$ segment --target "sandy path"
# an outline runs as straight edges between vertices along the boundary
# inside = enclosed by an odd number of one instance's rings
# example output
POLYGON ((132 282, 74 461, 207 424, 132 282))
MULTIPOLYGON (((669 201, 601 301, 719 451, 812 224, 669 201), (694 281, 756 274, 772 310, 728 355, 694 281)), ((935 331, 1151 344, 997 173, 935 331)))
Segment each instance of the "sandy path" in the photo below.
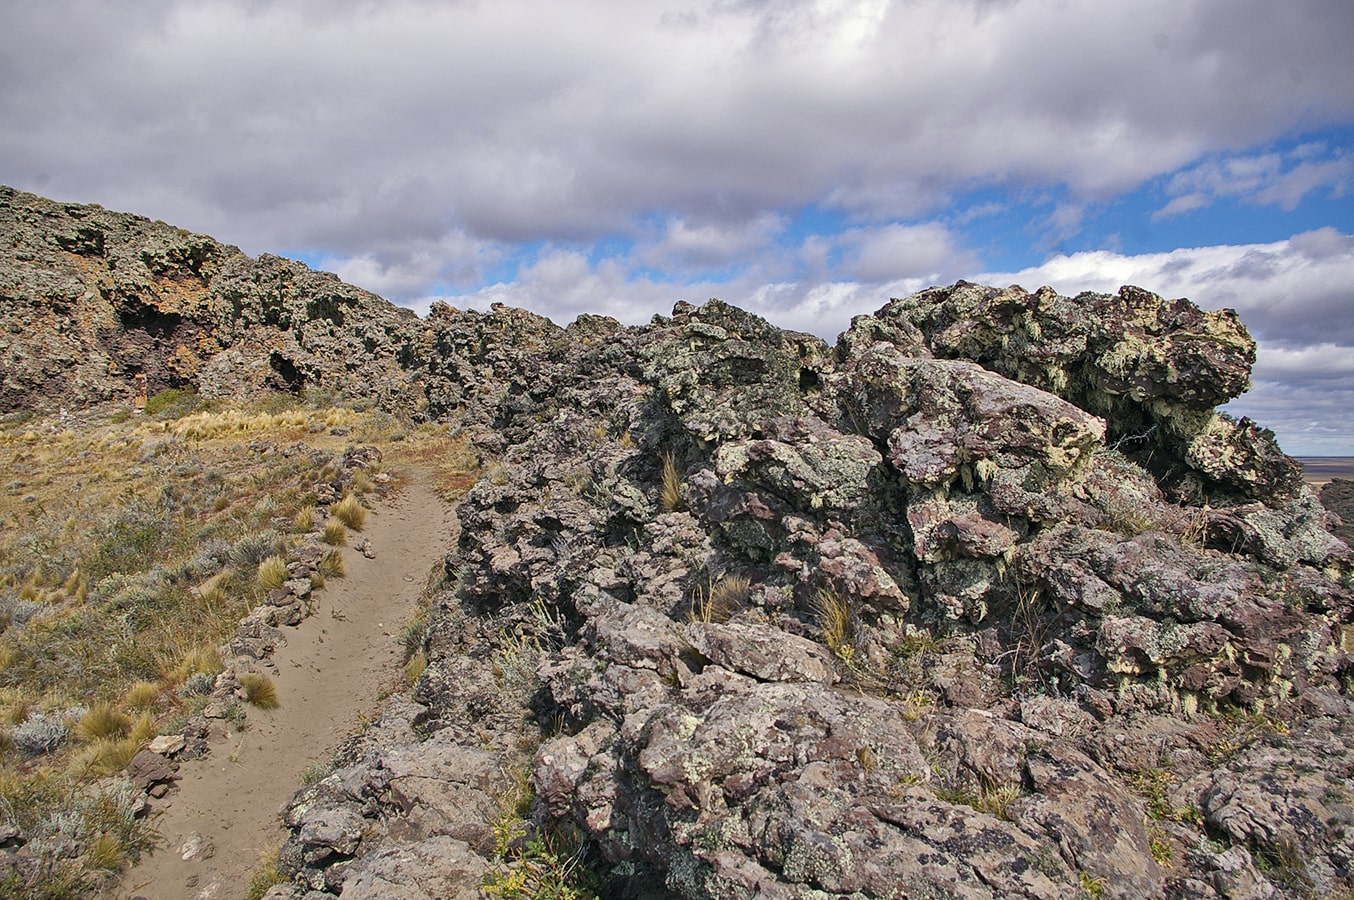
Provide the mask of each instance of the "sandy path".
POLYGON ((213 745, 208 758, 183 763, 179 789, 155 806, 164 811, 156 823, 162 835, 161 848, 125 876, 118 896, 165 900, 189 898, 236 900, 245 896, 248 880, 263 850, 277 846, 285 836, 278 811, 300 785, 302 773, 311 762, 327 760, 331 751, 358 726, 361 714, 372 715, 383 693, 401 678, 398 633, 425 585, 428 572, 454 541, 455 518, 451 509, 420 481, 410 480, 398 495, 383 503, 368 518, 363 534, 373 544, 374 560, 350 548, 344 550, 346 578, 330 580, 320 593, 315 613, 295 629, 286 629, 288 643, 274 654, 281 707, 271 712, 249 708, 247 729, 213 745), (184 861, 179 850, 194 831, 205 837, 215 847, 210 857, 184 861))

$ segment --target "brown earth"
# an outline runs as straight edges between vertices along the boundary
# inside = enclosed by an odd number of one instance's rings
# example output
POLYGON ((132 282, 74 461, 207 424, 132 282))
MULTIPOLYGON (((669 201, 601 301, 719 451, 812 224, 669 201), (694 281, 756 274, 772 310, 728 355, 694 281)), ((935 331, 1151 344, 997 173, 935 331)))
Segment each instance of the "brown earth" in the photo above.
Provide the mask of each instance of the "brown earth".
POLYGON ((246 728, 215 744, 206 758, 183 763, 178 789, 158 804, 160 847, 125 876, 118 897, 162 900, 242 898, 262 852, 278 846, 285 836, 278 811, 298 787, 308 765, 325 762, 339 743, 371 715, 390 689, 402 686, 400 631, 424 588, 431 568, 454 542, 457 525, 452 510, 426 484, 414 478, 370 516, 364 533, 376 552, 373 560, 350 548, 344 550, 347 577, 328 581, 313 615, 288 632, 288 643, 274 654, 280 708, 269 712, 251 708, 246 728), (182 859, 193 836, 208 849, 182 859))

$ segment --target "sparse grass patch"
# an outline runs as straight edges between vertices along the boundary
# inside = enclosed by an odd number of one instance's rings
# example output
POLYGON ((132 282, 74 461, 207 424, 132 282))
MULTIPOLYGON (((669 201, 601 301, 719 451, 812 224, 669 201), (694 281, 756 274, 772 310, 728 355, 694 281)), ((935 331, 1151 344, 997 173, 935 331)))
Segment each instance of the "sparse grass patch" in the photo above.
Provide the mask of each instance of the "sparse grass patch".
POLYGON ((321 576, 327 578, 332 577, 341 578, 346 576, 346 567, 342 552, 336 548, 332 548, 324 553, 318 563, 317 570, 321 576))
POLYGON ((273 886, 287 883, 287 878, 281 871, 279 867, 280 846, 262 852, 258 865, 250 876, 246 891, 247 900, 260 900, 268 891, 273 886))
POLYGON ((280 704, 275 684, 271 678, 264 673, 251 672, 241 675, 240 680, 241 686, 245 696, 245 700, 259 709, 270 710, 278 708, 280 704))
POLYGON ((330 513, 345 526, 355 531, 361 531, 364 526, 367 514, 367 510, 362 505, 360 500, 354 494, 348 494, 341 500, 331 506, 330 513))

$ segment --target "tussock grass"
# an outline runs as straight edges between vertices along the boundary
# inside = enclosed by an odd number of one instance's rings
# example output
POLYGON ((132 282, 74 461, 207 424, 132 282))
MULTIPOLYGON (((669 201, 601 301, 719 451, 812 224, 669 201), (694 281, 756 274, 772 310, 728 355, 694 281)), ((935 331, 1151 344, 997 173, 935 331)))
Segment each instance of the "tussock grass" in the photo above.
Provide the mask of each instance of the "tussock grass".
POLYGON ((278 708, 280 704, 275 684, 271 678, 264 673, 251 672, 243 674, 240 678, 241 687, 245 696, 245 700, 259 709, 269 710, 278 708))
POLYGON ((361 531, 366 521, 367 511, 362 505, 360 500, 353 494, 346 494, 343 499, 331 506, 330 513, 345 526, 355 531, 361 531))
POLYGON ((405 673, 408 681, 411 686, 416 683, 426 669, 428 661, 426 656, 421 650, 409 658, 404 667, 405 673))
POLYGON ((186 651, 163 669, 166 679, 173 684, 181 684, 196 674, 217 675, 222 669, 222 662, 219 653, 214 649, 203 646, 196 646, 186 651))
POLYGON ((365 471, 358 469, 353 473, 351 485, 353 491, 356 495, 361 496, 365 495, 374 490, 375 486, 365 471))
POLYGON ((346 576, 346 568, 342 552, 336 548, 326 551, 319 561, 317 570, 322 577, 327 578, 332 577, 341 578, 346 576))
POLYGON ((125 768, 142 747, 141 743, 129 737, 121 738, 108 737, 98 740, 79 750, 72 756, 68 766, 69 771, 81 777, 101 778, 116 774, 125 768))
POLYGON ((309 504, 300 508, 293 518, 293 526, 296 531, 300 533, 305 533, 310 531, 314 528, 315 522, 315 510, 314 506, 309 504))
POLYGON ((684 495, 681 481, 674 455, 669 451, 664 451, 661 455, 661 483, 659 499, 659 505, 663 512, 673 512, 683 507, 684 503, 684 495))
POLYGON ((321 539, 324 543, 335 547, 347 545, 347 530, 343 523, 337 519, 330 519, 325 524, 321 534, 321 539))
POLYGON ((288 573, 286 561, 283 557, 274 555, 266 559, 257 566, 257 580, 261 588, 266 592, 281 588, 288 578, 288 573))
POLYGON ((727 621, 735 609, 747 602, 752 586, 751 580, 745 576, 725 574, 708 586, 697 585, 692 591, 688 616, 689 620, 710 623, 721 623, 727 621))
POLYGON ((91 841, 87 854, 88 862, 95 868, 113 872, 120 871, 127 860, 126 849, 121 838, 117 834, 104 833, 97 836, 91 841))
POLYGON ((90 743, 110 738, 122 738, 131 729, 132 721, 127 715, 116 708, 112 703, 104 702, 92 705, 75 727, 75 734, 83 742, 90 743))
POLYGON ((813 610, 818 620, 821 633, 825 643, 834 654, 844 661, 850 662, 854 655, 855 630, 853 616, 849 603, 834 586, 819 588, 814 597, 813 610))
POLYGON ((161 685, 145 680, 140 680, 132 684, 123 695, 122 706, 130 710, 147 710, 153 708, 159 699, 162 692, 161 685))

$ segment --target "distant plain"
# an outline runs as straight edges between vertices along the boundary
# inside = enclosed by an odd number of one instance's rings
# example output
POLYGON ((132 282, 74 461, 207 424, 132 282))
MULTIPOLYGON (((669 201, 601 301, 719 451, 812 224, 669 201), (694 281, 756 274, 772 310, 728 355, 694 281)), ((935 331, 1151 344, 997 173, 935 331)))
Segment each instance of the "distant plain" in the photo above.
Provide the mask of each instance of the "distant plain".
POLYGON ((1304 471, 1304 479, 1309 485, 1318 486, 1325 484, 1335 478, 1354 479, 1354 457, 1294 457, 1302 464, 1304 471))

